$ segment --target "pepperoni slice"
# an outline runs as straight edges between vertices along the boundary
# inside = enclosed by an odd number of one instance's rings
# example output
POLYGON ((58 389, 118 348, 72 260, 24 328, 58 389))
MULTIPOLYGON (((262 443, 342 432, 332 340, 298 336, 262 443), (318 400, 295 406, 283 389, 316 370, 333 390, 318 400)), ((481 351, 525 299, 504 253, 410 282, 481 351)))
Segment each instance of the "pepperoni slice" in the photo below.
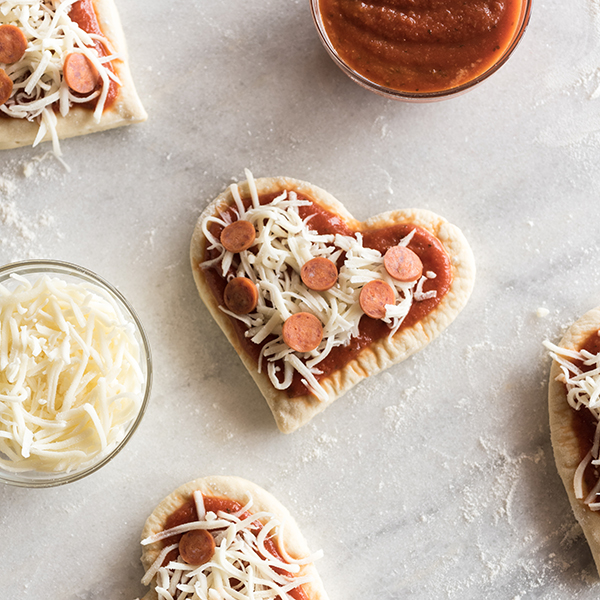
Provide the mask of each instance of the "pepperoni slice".
POLYGON ((423 265, 418 255, 407 247, 398 245, 392 247, 387 250, 384 256, 384 266, 389 275, 396 280, 404 282, 411 282, 420 278, 423 270, 423 265))
POLYGON ((14 25, 6 24, 0 26, 0 63, 11 64, 20 60, 23 56, 27 47, 27 40, 21 29, 14 25))
POLYGON ((13 89, 13 83, 11 79, 3 69, 0 69, 0 105, 4 104, 11 96, 13 89))
POLYGON ((385 317, 386 313, 385 305, 395 304, 395 295, 391 286, 383 280, 374 280, 367 283, 361 290, 359 297, 359 303, 364 313, 368 316, 375 319, 381 319, 385 317))
POLYGON ((283 340, 291 349, 300 352, 308 352, 316 349, 319 345, 323 337, 323 328, 322 324, 318 318, 310 313, 302 312, 293 315, 286 320, 283 325, 283 340))
POLYGON ((92 92, 97 86, 100 80, 100 76, 96 68, 86 56, 80 52, 74 52, 66 55, 63 66, 63 74, 65 81, 71 90, 80 94, 87 94, 92 92))
POLYGON ((253 311, 257 304, 258 300, 258 290, 256 285, 249 279, 245 277, 237 277, 230 280, 226 286, 224 292, 224 302, 228 309, 237 314, 247 314, 253 311))
POLYGON ((308 261, 302 266, 300 275, 303 282, 309 289, 317 291, 324 291, 329 289, 335 285, 338 277, 338 270, 336 264, 324 257, 317 257, 308 261))
POLYGON ((225 249, 234 253, 238 253, 251 247, 254 243, 256 236, 256 232, 254 226, 249 221, 243 220, 238 220, 225 227, 221 233, 220 240, 225 249))
POLYGON ((206 530, 193 530, 184 534, 180 540, 179 545, 179 552, 184 561, 192 566, 201 565, 209 561, 214 554, 215 546, 215 542, 213 536, 206 530))

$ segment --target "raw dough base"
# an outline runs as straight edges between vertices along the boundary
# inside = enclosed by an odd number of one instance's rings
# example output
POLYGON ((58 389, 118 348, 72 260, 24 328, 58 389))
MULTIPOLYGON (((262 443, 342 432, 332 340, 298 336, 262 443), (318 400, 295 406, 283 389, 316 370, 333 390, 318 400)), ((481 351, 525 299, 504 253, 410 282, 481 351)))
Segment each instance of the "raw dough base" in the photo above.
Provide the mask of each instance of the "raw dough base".
MULTIPOLYGON (((129 70, 126 43, 118 12, 113 0, 93 0, 93 4, 101 30, 122 58, 111 62, 122 84, 118 89, 118 95, 114 103, 103 112, 100 122, 96 122, 93 116, 93 110, 72 106, 66 117, 57 114, 57 132, 60 139, 102 131, 146 120, 147 115, 138 96, 129 70)), ((34 142, 39 128, 38 122, 1 116, 0 121, 0 150, 30 145, 34 142)), ((42 141, 47 141, 52 138, 49 131, 42 141)))
MULTIPOLYGON (((199 266, 204 257, 207 241, 201 230, 201 223, 208 216, 221 212, 234 202, 229 188, 218 196, 205 210, 198 220, 191 242, 191 263, 194 277, 200 296, 249 371, 268 403, 280 430, 285 433, 291 432, 307 422, 360 381, 404 360, 428 344, 451 323, 465 305, 472 291, 475 275, 475 264, 471 250, 462 232, 455 226, 430 211, 415 209, 396 210, 373 217, 361 224, 328 192, 309 183, 285 177, 255 179, 258 195, 286 190, 305 195, 327 210, 340 216, 354 230, 378 229, 400 223, 408 223, 420 226, 432 233, 444 246, 452 264, 452 281, 450 289, 436 308, 414 326, 400 329, 390 341, 387 337, 373 343, 343 368, 320 380, 328 396, 327 400, 321 401, 311 394, 289 399, 285 391, 275 390, 266 373, 258 373, 257 364, 243 349, 228 316, 220 310, 199 266)), ((248 183, 238 185, 242 198, 249 196, 248 183)))
MULTIPOLYGON (((557 470, 562 479, 564 485, 575 516, 582 528, 590 548, 598 570, 600 573, 600 512, 592 511, 579 499, 575 497, 573 481, 575 472, 581 460, 580 455, 579 442, 573 426, 573 410, 567 401, 565 385, 555 379, 561 372, 557 362, 553 361, 550 373, 548 398, 551 439, 557 470)), ((600 330, 600 306, 588 312, 570 327, 558 345, 567 349, 579 350, 594 332, 600 330)))
MULTIPOLYGON (((242 478, 231 476, 211 476, 194 480, 179 487, 163 500, 155 509, 146 521, 142 534, 141 540, 164 530, 167 518, 190 499, 194 491, 199 490, 203 495, 231 499, 243 505, 249 500, 248 494, 252 495, 253 503, 250 513, 266 511, 276 516, 284 526, 285 550, 294 558, 301 558, 310 555, 309 548, 298 526, 287 510, 274 496, 255 484, 242 478)), ((313 581, 309 584, 304 584, 303 588, 310 600, 329 600, 313 562, 303 566, 298 575, 312 575, 313 581)), ((158 542, 143 547, 141 560, 146 572, 162 550, 162 544, 158 542)), ((158 596, 153 586, 142 600, 157 600, 158 596)), ((151 585, 155 585, 154 579, 151 585)))

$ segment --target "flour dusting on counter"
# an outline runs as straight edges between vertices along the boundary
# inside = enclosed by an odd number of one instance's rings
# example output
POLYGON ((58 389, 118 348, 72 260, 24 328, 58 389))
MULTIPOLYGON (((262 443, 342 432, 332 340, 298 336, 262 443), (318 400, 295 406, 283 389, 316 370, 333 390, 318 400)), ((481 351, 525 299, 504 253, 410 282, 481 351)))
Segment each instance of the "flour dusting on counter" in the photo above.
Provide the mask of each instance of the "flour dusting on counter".
POLYGON ((22 161, 11 160, 7 161, 0 176, 0 251, 4 262, 9 262, 43 256, 43 243, 49 236, 55 239, 63 237, 57 227, 55 218, 51 211, 47 209, 31 211, 24 188, 27 183, 27 178, 33 175, 49 179, 54 176, 53 169, 41 168, 42 157, 34 157, 33 159, 22 161))
POLYGON ((326 433, 324 433, 317 438, 316 442, 302 457, 302 462, 307 463, 312 461, 324 459, 327 455, 337 444, 338 439, 326 433))

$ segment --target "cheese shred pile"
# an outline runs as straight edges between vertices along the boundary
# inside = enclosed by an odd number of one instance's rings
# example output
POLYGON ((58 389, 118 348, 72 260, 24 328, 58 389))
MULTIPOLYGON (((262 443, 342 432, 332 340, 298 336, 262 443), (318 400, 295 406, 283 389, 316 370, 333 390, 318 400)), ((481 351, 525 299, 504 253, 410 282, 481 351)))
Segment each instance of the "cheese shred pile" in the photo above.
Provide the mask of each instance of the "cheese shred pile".
POLYGON ((585 496, 584 489, 584 473, 589 464, 600 465, 600 354, 593 354, 584 349, 580 351, 569 350, 555 345, 548 341, 544 341, 544 346, 550 351, 550 355, 559 365, 561 372, 556 380, 565 384, 567 392, 567 401, 574 410, 588 409, 596 420, 596 429, 592 447, 576 469, 573 482, 575 495, 578 499, 582 499, 589 508, 594 511, 600 510, 600 502, 597 498, 600 494, 600 479, 589 493, 585 496), (577 363, 582 364, 586 370, 581 369, 577 363))
MULTIPOLYGON (((251 205, 246 209, 241 199, 237 185, 233 184, 230 189, 235 202, 236 217, 251 222, 257 231, 255 249, 239 252, 239 264, 233 269, 234 253, 227 251, 210 230, 211 223, 226 227, 232 220, 229 213, 206 217, 202 224, 202 230, 208 241, 208 250, 216 249, 220 255, 201 264, 201 268, 217 268, 225 279, 247 277, 257 285, 259 293, 258 306, 250 315, 238 315, 221 306, 222 311, 247 325, 246 335, 254 344, 263 344, 269 336, 275 336, 262 346, 258 367, 260 373, 264 358, 269 379, 276 389, 285 390, 291 385, 295 370, 301 375, 303 384, 320 400, 327 400, 327 393, 318 381, 319 365, 335 347, 347 345, 352 337, 359 336, 359 324, 363 313, 359 303, 360 291, 367 282, 378 279, 386 281, 394 291, 396 303, 387 306, 384 320, 390 328, 390 338, 399 329, 414 302, 436 297, 436 291, 423 292, 423 284, 429 278, 435 278, 436 274, 430 271, 414 282, 404 283, 390 277, 384 267, 383 257, 379 251, 363 246, 363 237, 358 231, 354 236, 320 234, 311 228, 310 217, 303 220, 299 213, 300 206, 311 206, 311 201, 299 199, 294 191, 285 191, 268 204, 261 205, 251 172, 246 170, 251 196, 251 205), (293 313, 308 312, 318 317, 323 325, 323 340, 314 351, 303 353, 295 352, 283 342, 282 325, 293 313), (336 284, 330 290, 319 292, 308 289, 302 282, 299 274, 303 264, 315 257, 324 257, 336 263, 344 253, 345 258, 336 284)), ((413 229, 399 244, 407 246, 415 233, 413 229)))
MULTIPOLYGON (((287 554, 283 542, 284 526, 274 514, 264 511, 248 515, 253 502, 251 497, 247 504, 237 513, 199 511, 199 520, 184 524, 158 533, 141 541, 142 545, 148 545, 192 530, 203 529, 209 531, 215 540, 215 551, 209 561, 199 566, 187 564, 180 556, 162 567, 167 554, 178 548, 178 543, 165 546, 142 578, 142 585, 148 585, 156 578, 155 592, 160 600, 242 600, 246 599, 277 600, 293 600, 291 590, 313 581, 312 575, 301 574, 302 567, 321 557, 322 551, 301 559, 295 559, 287 554), (280 558, 269 551, 267 543, 275 540, 280 558)), ((196 491, 193 496, 197 506, 203 507, 202 493, 196 491)))
POLYGON ((33 282, 21 276, 12 275, 11 289, 0 284, 0 465, 8 471, 72 472, 109 453, 123 438, 128 428, 141 409, 144 375, 139 364, 140 346, 136 338, 134 324, 126 318, 112 298, 97 286, 80 283, 69 283, 59 278, 43 275, 33 282))
POLYGON ((69 17, 70 8, 78 0, 0 0, 0 25, 9 24, 19 27, 27 38, 27 48, 22 59, 13 64, 0 64, 13 82, 13 92, 10 98, 0 109, 8 117, 33 121, 40 125, 33 146, 39 144, 50 132, 54 154, 60 158, 61 152, 56 128, 57 120, 55 106, 64 118, 73 105, 95 101, 94 120, 100 122, 111 80, 119 83, 118 77, 106 66, 113 60, 119 58, 105 38, 85 31, 69 17), (70 90, 63 77, 63 65, 66 55, 75 51, 84 54, 98 71, 102 82, 101 88, 85 96, 76 95, 70 90), (100 56, 96 48, 97 42, 107 50, 107 56, 100 56))

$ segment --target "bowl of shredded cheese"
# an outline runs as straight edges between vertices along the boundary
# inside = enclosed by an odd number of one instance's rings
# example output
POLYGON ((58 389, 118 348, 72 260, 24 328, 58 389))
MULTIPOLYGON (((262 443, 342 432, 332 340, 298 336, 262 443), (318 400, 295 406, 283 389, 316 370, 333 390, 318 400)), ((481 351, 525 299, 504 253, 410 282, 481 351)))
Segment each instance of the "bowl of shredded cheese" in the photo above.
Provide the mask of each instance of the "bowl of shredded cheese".
POLYGON ((101 468, 123 448, 140 423, 149 399, 152 377, 151 351, 142 324, 130 304, 116 288, 91 271, 73 264, 50 260, 35 260, 13 263, 0 268, 0 482, 27 487, 48 487, 75 481, 101 468))

